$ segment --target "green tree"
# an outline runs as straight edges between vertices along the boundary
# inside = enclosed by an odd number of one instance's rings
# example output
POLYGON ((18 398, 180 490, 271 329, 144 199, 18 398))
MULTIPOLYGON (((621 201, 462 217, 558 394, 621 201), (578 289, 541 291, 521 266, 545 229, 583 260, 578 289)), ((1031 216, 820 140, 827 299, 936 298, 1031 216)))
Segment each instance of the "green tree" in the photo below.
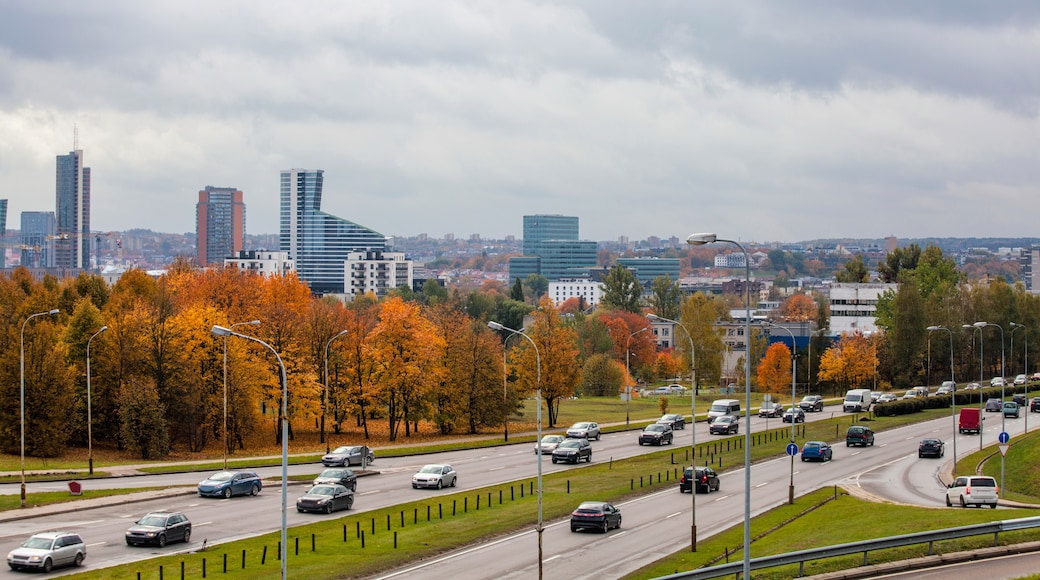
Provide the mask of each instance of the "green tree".
POLYGON ((422 290, 425 303, 430 305, 446 300, 448 297, 448 292, 437 280, 430 278, 425 281, 422 290))
POLYGON ((546 294, 548 290, 549 281, 546 277, 539 274, 529 274, 524 280, 525 298, 532 303, 538 303, 542 296, 546 294))
POLYGON ((620 310, 639 314, 641 310, 642 292, 643 288, 632 271, 625 267, 616 264, 603 279, 603 295, 601 301, 601 306, 607 309, 620 310))
POLYGON ((601 353, 593 355, 587 359, 582 367, 579 385, 579 390, 582 395, 589 396, 616 396, 621 390, 625 383, 624 370, 620 364, 609 354, 601 353))
POLYGON ((680 310, 681 290, 678 281, 671 280, 670 276, 666 275, 654 279, 651 286, 651 290, 650 305, 654 313, 665 318, 673 319, 677 319, 680 314, 680 310))
POLYGON ((170 442, 165 414, 166 410, 159 397, 157 390, 149 380, 135 380, 128 383, 120 391, 119 415, 121 424, 120 439, 125 448, 138 454, 144 460, 163 457, 170 452, 170 442))
MULTIPOLYGON (((728 316, 726 304, 701 292, 697 292, 684 299, 681 306, 681 316, 680 320, 692 336, 696 368, 696 384, 699 389, 700 384, 718 385, 722 374, 722 361, 726 348, 716 324, 720 320, 728 316)), ((679 351, 683 353, 682 360, 683 368, 688 372, 690 359, 689 342, 679 329, 675 331, 680 335, 674 336, 674 343, 679 351)))
POLYGON ((524 298, 524 294, 523 285, 521 279, 517 277, 514 284, 511 289, 509 298, 516 301, 523 302, 525 297, 524 298))
POLYGON ((869 282, 869 272, 863 260, 862 255, 858 255, 847 261, 842 269, 835 273, 835 278, 838 283, 864 283, 869 282))
POLYGON ((916 270, 921 256, 921 248, 915 242, 904 248, 897 248, 886 255, 885 259, 878 264, 878 275, 881 280, 886 283, 894 283, 898 281, 901 272, 905 270, 916 270))

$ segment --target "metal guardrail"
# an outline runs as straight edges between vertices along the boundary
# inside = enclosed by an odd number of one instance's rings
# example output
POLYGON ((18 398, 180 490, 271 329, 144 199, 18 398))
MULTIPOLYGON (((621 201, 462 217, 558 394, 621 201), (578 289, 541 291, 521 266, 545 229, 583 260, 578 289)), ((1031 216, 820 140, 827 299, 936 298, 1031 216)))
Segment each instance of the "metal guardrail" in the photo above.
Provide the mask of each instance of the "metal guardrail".
MULTIPOLYGON (((814 560, 863 553, 863 565, 867 565, 868 552, 925 543, 929 544, 929 555, 935 542, 975 536, 993 534, 995 546, 998 542, 999 533, 1027 529, 1040 528, 1040 517, 1029 517, 1010 520, 950 528, 940 530, 901 535, 836 545, 750 559, 750 569, 754 570, 799 563, 799 576, 803 575, 805 562, 814 560)), ((736 561, 725 564, 660 577, 655 580, 701 580, 742 573, 743 561, 736 561)))

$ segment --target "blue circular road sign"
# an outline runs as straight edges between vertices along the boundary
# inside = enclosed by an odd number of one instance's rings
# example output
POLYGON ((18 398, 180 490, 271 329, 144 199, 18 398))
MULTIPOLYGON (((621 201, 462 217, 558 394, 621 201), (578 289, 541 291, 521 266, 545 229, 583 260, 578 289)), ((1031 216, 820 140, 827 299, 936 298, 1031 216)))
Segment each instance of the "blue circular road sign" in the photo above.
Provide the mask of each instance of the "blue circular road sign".
POLYGON ((789 443, 786 447, 786 453, 790 456, 794 456, 798 454, 799 450, 798 446, 794 443, 789 443))
POLYGON ((1003 444, 1007 444, 1009 441, 1010 437, 1008 433, 1006 432, 1001 432, 998 437, 998 439, 999 443, 1003 444))

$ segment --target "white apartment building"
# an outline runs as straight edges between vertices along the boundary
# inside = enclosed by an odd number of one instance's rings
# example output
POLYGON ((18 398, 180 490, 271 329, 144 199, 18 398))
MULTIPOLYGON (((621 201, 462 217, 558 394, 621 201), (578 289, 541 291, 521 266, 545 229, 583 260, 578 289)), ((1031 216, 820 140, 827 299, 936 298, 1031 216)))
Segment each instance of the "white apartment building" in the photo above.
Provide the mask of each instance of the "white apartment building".
POLYGON ((898 284, 880 283, 837 283, 830 286, 829 294, 830 310, 830 335, 835 336, 840 336, 844 333, 869 333, 878 331, 876 323, 876 313, 878 300, 886 291, 897 291, 898 284))
POLYGON ((288 252, 263 250, 239 251, 235 256, 224 259, 224 267, 235 267, 241 270, 268 276, 285 275, 295 271, 295 262, 289 258, 288 252))
POLYGON ((405 254, 396 252, 366 251, 368 252, 349 252, 344 263, 344 301, 349 302, 358 297, 370 292, 381 298, 387 295, 390 290, 401 286, 412 287, 414 275, 414 262, 405 259, 405 254))
POLYGON ((583 298, 586 305, 594 306, 599 304, 603 296, 602 281, 587 278, 562 278, 556 281, 549 281, 548 294, 556 306, 571 298, 583 298))

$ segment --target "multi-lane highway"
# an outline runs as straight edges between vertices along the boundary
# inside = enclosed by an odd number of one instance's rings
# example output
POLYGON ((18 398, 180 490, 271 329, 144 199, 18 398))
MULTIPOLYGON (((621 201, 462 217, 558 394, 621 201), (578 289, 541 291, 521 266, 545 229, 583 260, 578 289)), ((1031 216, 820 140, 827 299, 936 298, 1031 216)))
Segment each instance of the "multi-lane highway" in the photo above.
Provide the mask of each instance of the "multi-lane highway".
MULTIPOLYGON (((83 535, 90 549, 88 564, 92 568, 127 562, 188 548, 181 544, 153 550, 124 546, 123 531, 143 512, 164 509, 186 512, 195 526, 192 545, 205 539, 211 544, 276 530, 280 523, 280 490, 272 485, 257 497, 212 500, 185 495, 129 505, 83 510, 75 513, 0 523, 0 550, 10 549, 34 531, 59 528, 76 530, 83 535)), ((672 485, 666 491, 645 496, 623 506, 624 526, 608 535, 571 534, 567 525, 552 524, 545 533, 545 567, 548 578, 606 576, 615 577, 683 547, 688 540, 690 495, 680 496, 672 485)), ((376 459, 379 475, 360 479, 354 511, 374 509, 429 495, 468 489, 534 476, 536 469, 531 443, 486 449, 446 452, 433 455, 376 459), (424 463, 450 463, 460 472, 458 489, 441 491, 411 490, 410 477, 424 463)), ((836 447, 835 460, 827 464, 796 464, 796 487, 798 492, 849 480, 869 488, 875 467, 901 463, 916 464, 916 438, 950 432, 950 424, 940 420, 881 433, 876 447, 867 449, 836 447)), ((526 532, 428 563, 431 572, 456 574, 457 570, 481 570, 485 578, 530 576, 536 565, 535 539, 531 532, 526 532)), ((698 496, 698 528, 702 537, 740 521, 743 513, 742 471, 723 474, 722 492, 698 496)), ((757 513, 786 500, 790 462, 785 458, 753 465, 753 510, 757 513)), ((637 432, 605 434, 602 441, 594 442, 594 463, 658 450, 636 445, 637 432)), ((202 478, 202 474, 170 474, 88 482, 95 487, 159 486, 193 484, 202 478)), ((942 498, 933 476, 916 474, 912 487, 923 489, 922 497, 942 498)), ((301 524, 322 516, 289 512, 289 525, 301 524)), ((677 432, 675 450, 681 450, 690 443, 690 428, 677 432)), ((545 474, 579 467, 553 464, 546 458, 542 465, 545 474)), ((320 465, 291 466, 291 473, 318 473, 320 465)), ((706 424, 697 424, 698 443, 719 438, 708 435, 706 424)), ((65 489, 62 484, 34 483, 30 490, 65 489)), ((810 420, 830 417, 838 407, 808 416, 810 420)), ((260 469, 264 477, 278 477, 281 468, 260 469)), ((766 429, 766 419, 753 418, 754 430, 766 429)), ((304 489, 300 485, 290 489, 291 502, 304 489)), ((989 427, 984 436, 995 440, 997 427, 989 427)), ((768 420, 769 429, 780 425, 779 419, 768 420)), ((962 453, 971 450, 966 442, 957 447, 962 453)), ((17 493, 17 485, 8 487, 0 492, 17 493)), ((942 462, 933 460, 921 465, 937 466, 942 462)), ((978 441, 978 437, 965 437, 965 441, 978 441)))

